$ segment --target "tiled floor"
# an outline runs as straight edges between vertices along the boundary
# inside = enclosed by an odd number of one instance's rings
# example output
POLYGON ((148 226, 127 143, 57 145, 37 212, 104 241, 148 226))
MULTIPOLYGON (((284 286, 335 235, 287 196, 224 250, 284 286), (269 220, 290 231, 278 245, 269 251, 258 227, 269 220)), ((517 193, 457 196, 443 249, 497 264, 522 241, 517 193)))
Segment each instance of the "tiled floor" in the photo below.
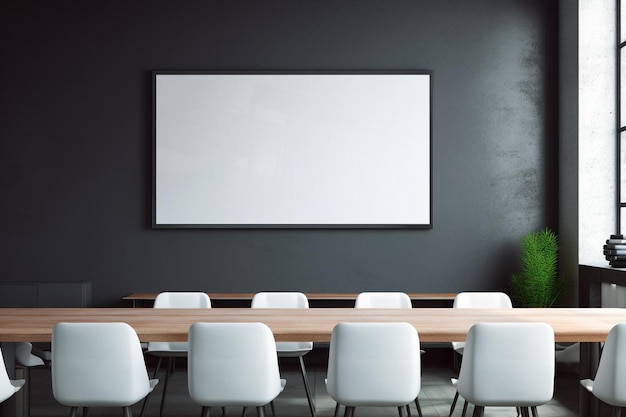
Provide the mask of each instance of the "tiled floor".
MULTIPOLYGON (((455 391, 450 382, 451 371, 448 366, 440 364, 430 365, 425 359, 422 377, 422 390, 419 398, 424 417, 447 416, 455 391)), ((277 417, 310 417, 302 381, 298 368, 289 362, 282 362, 281 367, 282 377, 287 379, 286 389, 275 401, 277 417)), ((549 404, 539 407, 539 415, 543 417, 574 417, 578 415, 578 375, 571 371, 558 371, 557 376, 555 397, 549 404)), ((32 369, 30 382, 31 388, 31 417, 68 417, 69 409, 58 404, 52 397, 49 369, 32 369)), ((186 373, 182 366, 171 376, 165 408, 165 417, 200 417, 200 407, 193 403, 187 393, 186 373)), ((326 392, 324 381, 326 370, 322 361, 312 360, 307 365, 310 383, 315 393, 317 417, 332 417, 335 404, 326 392)), ((394 417, 398 415, 397 410, 392 408, 358 408, 355 414, 360 417, 386 416, 394 417)), ((159 385, 151 397, 146 417, 157 417, 163 384, 159 385)), ((497 416, 516 416, 514 408, 488 408, 485 413, 486 417, 497 416)), ((122 411, 118 409, 92 409, 91 417, 123 416, 122 411)), ((241 417, 241 409, 227 408, 227 417, 241 417)), ((141 403, 133 407, 133 414, 138 417, 141 407, 141 403)), ((454 416, 461 416, 461 405, 457 405, 454 416)), ((252 417, 256 415, 254 410, 248 410, 247 416, 252 417)), ((213 416, 221 416, 221 412, 214 410, 213 416)), ((418 416, 413 404, 412 415, 418 416)))

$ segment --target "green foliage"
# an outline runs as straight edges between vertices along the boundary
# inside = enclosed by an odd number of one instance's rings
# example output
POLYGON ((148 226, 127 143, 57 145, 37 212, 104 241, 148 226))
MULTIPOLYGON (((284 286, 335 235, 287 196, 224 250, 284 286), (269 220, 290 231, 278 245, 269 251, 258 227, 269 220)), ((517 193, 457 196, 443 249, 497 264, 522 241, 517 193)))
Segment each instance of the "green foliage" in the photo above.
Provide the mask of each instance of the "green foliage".
POLYGON ((511 283, 512 297, 517 305, 525 307, 551 307, 564 296, 566 280, 557 276, 558 258, 558 236, 547 228, 538 232, 530 233, 522 238, 522 272, 512 276, 511 283))

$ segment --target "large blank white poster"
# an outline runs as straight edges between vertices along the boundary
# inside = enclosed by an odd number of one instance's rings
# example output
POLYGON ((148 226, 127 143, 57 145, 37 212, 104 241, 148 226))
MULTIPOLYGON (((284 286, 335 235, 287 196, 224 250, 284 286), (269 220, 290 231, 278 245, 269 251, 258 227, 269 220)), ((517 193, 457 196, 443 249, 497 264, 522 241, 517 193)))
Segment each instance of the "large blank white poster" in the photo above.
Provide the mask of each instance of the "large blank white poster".
POLYGON ((154 73, 154 202, 153 223, 155 227, 287 227, 430 226, 431 222, 431 115, 430 74, 213 74, 154 73))

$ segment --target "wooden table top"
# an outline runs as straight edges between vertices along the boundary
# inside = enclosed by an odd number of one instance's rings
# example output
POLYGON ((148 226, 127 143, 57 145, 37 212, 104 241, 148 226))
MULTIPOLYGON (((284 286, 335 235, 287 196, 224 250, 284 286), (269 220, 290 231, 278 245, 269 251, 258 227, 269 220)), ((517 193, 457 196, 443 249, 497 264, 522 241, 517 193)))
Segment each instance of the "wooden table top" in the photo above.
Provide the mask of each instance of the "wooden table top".
MULTIPOLYGON (((305 294, 309 300, 355 300, 358 294, 359 293, 305 293, 305 294)), ((454 300, 456 293, 406 293, 410 298, 417 300, 421 299, 430 300, 454 300)), ((251 300, 255 293, 207 293, 211 299, 222 300, 251 300)), ((134 293, 124 297, 123 300, 130 300, 145 301, 154 300, 158 293, 134 293)))
POLYGON ((609 331, 615 324, 626 321, 626 309, 610 309, 606 308, 586 309, 553 308, 549 309, 463 309, 441 308, 379 309, 318 308, 302 309, 260 309, 238 308, 185 309, 82 308, 1 308, 0 313, 0 342, 28 341, 35 342, 50 342, 52 326, 58 322, 104 322, 117 321, 126 322, 134 328, 142 341, 186 341, 189 327, 193 322, 263 322, 271 328, 277 341, 303 341, 328 342, 333 328, 338 322, 409 322, 417 329, 422 342, 444 342, 464 340, 468 329, 474 324, 480 322, 546 322, 554 328, 556 342, 595 342, 604 341, 609 331))

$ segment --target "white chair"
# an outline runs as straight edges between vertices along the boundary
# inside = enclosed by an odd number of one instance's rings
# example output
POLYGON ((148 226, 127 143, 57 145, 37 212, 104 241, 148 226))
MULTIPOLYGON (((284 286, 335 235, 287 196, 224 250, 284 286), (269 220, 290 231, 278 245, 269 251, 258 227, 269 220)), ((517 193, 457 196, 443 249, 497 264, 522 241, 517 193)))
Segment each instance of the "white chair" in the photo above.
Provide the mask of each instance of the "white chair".
POLYGON ((479 323, 471 327, 467 335, 463 359, 457 385, 457 389, 460 395, 475 406, 473 417, 482 417, 486 406, 504 406, 519 407, 525 416, 530 408, 534 417, 537 417, 537 407, 551 400, 554 389, 555 358, 554 353, 554 331, 547 323, 479 323))
POLYGON ((29 342, 19 342, 15 344, 15 352, 16 368, 16 376, 25 380, 24 388, 17 394, 16 399, 18 403, 21 403, 22 413, 25 417, 30 417, 30 367, 43 366, 45 363, 41 357, 33 354, 33 345, 29 342))
POLYGON ((390 406, 397 407, 401 417, 405 408, 418 396, 421 388, 421 366, 419 350, 420 346, 419 337, 415 328, 407 323, 339 323, 334 328, 331 336, 327 378, 327 391, 337 403, 345 406, 345 417, 352 417, 356 407, 381 407, 390 406))
MULTIPOLYGON (((412 303, 410 297, 405 292, 362 292, 357 295, 355 302, 355 308, 412 308, 412 303)), ((422 410, 418 399, 416 396, 415 403, 419 417, 422 417, 422 410)), ((339 404, 336 405, 335 412, 335 417, 337 416, 339 404)), ((422 350, 419 350, 421 354, 426 353, 422 350)))
POLYGON ((202 406, 201 417, 209 417, 210 407, 217 406, 221 407, 230 406, 256 407, 258 417, 264 417, 264 406, 272 403, 283 389, 286 381, 280 380, 275 340, 269 327, 261 323, 195 323, 190 327, 189 336, 188 389, 192 400, 202 406))
MULTIPOLYGON (((462 292, 457 294, 453 302, 453 308, 512 308, 512 302, 509 296, 502 292, 462 292)), ((450 343, 455 353, 462 356, 464 350, 465 342, 453 342, 450 343)), ((458 391, 457 391, 450 408, 449 417, 451 417, 454 411, 459 395, 458 391)), ((462 416, 464 416, 467 409, 467 403, 464 403, 462 416)), ((454 377, 452 380, 453 385, 457 384, 454 377)))
POLYGON ((52 385, 54 398, 62 404, 71 407, 70 416, 74 417, 78 407, 84 407, 83 416, 88 415, 89 407, 123 407, 125 417, 133 417, 130 406, 145 398, 154 388, 159 380, 149 379, 140 343, 136 333, 127 323, 57 323, 52 330, 52 385))
POLYGON ((580 381, 581 385, 599 399, 605 403, 613 407, 613 417, 619 417, 621 413, 621 407, 626 407, 626 323, 621 323, 614 326, 609 333, 606 339, 602 352, 597 372, 594 380, 586 379, 580 381))
MULTIPOLYGON (((174 368, 175 358, 180 357, 186 357, 188 353, 188 342, 148 342, 147 353, 154 356, 158 357, 157 365, 152 378, 156 378, 162 362, 162 358, 168 358, 168 363, 163 388, 159 412, 159 416, 163 416, 165 400, 169 381, 169 375, 173 372, 174 368)), ((154 302, 153 308, 211 308, 211 302, 209 296, 203 292, 162 292, 157 295, 154 302)), ((141 410, 143 415, 146 405, 146 401, 141 410)))
MULTIPOLYGON (((253 308, 309 308, 308 298, 302 292, 261 292, 253 295, 251 306, 253 308)), ((299 359, 301 373, 310 410, 312 417, 315 417, 315 408, 303 358, 303 356, 310 352, 313 348, 313 342, 276 342, 276 348, 278 357, 293 357, 299 359)))
POLYGON ((25 383, 24 379, 11 380, 8 375, 6 368, 4 364, 4 358, 0 349, 0 403, 5 401, 17 392, 23 387, 25 383))
POLYGON ((412 303, 410 298, 405 292, 363 292, 358 294, 355 303, 355 308, 412 308, 412 303))

